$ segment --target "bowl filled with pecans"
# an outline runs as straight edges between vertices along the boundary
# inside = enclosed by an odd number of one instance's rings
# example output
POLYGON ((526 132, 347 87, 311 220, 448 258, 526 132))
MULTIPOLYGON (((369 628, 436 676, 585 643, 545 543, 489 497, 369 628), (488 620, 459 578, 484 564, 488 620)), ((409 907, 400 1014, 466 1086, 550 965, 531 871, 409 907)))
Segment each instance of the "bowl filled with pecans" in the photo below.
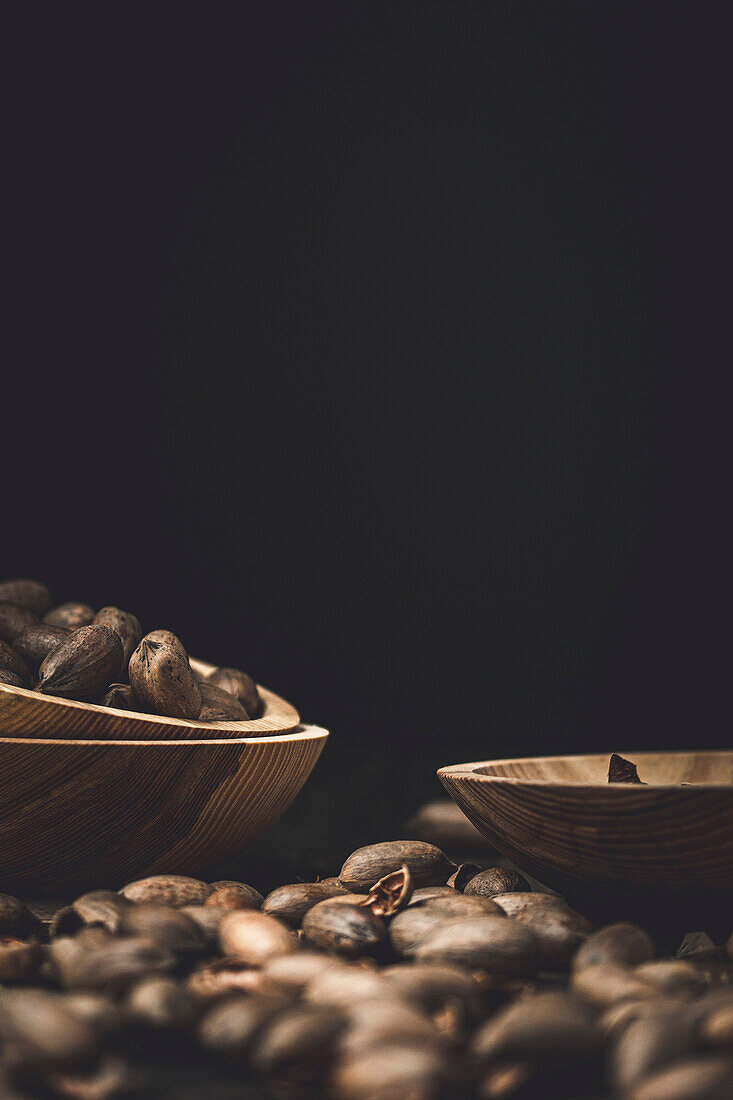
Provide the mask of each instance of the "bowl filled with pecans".
POLYGON ((448 792, 471 821, 496 848, 542 882, 575 898, 597 898, 602 906, 652 903, 658 910, 666 902, 677 911, 704 898, 729 907, 733 901, 733 752, 639 752, 508 759, 445 767, 437 773, 448 792))
POLYGON ((328 737, 327 730, 301 724, 296 709, 237 668, 220 668, 189 657, 178 637, 163 628, 144 634, 136 615, 112 606, 97 610, 80 603, 53 604, 47 588, 40 582, 22 579, 0 584, 0 885, 48 893, 84 886, 100 876, 121 878, 153 871, 174 861, 191 872, 240 851, 283 813, 307 779, 328 737))
POLYGON ((48 588, 37 580, 17 579, 0 583, 0 732, 17 736, 152 739, 223 737, 228 730, 238 736, 259 736, 296 730, 301 719, 291 704, 257 683, 242 669, 220 668, 190 657, 180 639, 169 629, 156 629, 144 634, 138 617, 113 605, 96 610, 83 602, 67 602, 54 606, 48 588))

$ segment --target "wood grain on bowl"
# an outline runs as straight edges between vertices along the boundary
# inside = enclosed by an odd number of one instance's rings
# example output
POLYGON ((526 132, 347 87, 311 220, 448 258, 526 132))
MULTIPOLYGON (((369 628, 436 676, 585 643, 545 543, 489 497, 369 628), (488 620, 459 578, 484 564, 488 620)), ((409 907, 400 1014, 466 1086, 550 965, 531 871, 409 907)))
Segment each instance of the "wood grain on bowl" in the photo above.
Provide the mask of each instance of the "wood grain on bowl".
MULTIPOLYGON (((263 705, 262 715, 256 719, 245 721, 205 722, 111 709, 94 704, 59 698, 0 683, 0 735, 8 736, 69 739, 188 740, 212 738, 274 735, 296 729, 301 721, 297 710, 288 702, 264 687, 258 686, 263 705)), ((191 658, 192 669, 203 674, 214 670, 214 666, 191 658)))
POLYGON ((438 773, 443 785, 477 828, 517 866, 553 888, 579 897, 589 892, 688 895, 698 889, 724 897, 733 892, 733 752, 654 753, 626 751, 622 755, 635 763, 645 785, 607 783, 608 754, 499 760, 442 768, 438 773))
POLYGON ((167 871, 194 875, 239 852, 285 811, 308 777, 329 735, 322 729, 310 725, 288 734, 189 741, 106 741, 0 737, 0 891, 40 894, 80 891, 97 885, 115 888, 129 880, 167 871))

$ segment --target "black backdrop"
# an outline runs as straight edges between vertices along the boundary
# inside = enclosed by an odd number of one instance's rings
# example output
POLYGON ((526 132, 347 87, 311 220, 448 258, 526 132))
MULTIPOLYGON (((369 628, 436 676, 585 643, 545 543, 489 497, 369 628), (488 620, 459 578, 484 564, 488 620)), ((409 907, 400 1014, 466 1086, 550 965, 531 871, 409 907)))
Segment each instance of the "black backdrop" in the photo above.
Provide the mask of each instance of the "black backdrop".
POLYGON ((3 403, 3 574, 47 577, 58 597, 117 603, 138 613, 146 627, 171 626, 197 656, 246 667, 334 733, 313 780, 287 819, 291 830, 314 820, 368 840, 387 835, 421 799, 439 793, 433 770, 440 764, 515 753, 729 744, 727 655, 728 305, 724 280, 730 235, 723 6, 445 2, 203 6, 193 15, 129 7, 95 13, 35 11, 10 31, 4 148, 6 298, 3 403))

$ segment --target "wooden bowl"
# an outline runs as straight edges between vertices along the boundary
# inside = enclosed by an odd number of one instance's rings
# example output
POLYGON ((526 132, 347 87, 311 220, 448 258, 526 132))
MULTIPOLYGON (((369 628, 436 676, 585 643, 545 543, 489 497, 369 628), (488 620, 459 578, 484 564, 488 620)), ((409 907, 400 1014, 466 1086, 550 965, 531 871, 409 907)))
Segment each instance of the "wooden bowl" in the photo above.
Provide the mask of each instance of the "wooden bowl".
MULTIPOLYGON (((263 714, 258 718, 250 721, 202 722, 120 710, 41 694, 33 691, 0 684, 0 734, 7 736, 51 738, 55 739, 198 740, 208 738, 256 736, 278 734, 296 729, 301 721, 298 712, 290 703, 260 685, 258 689, 263 702, 263 714)), ((213 671, 215 666, 192 658, 190 666, 203 675, 213 671)))
POLYGON ((733 894, 733 752, 650 753, 629 751, 621 754, 634 762, 645 785, 607 783, 608 754, 509 759, 446 767, 437 773, 445 788, 475 826, 521 869, 572 899, 597 899, 600 910, 618 900, 619 907, 648 908, 689 901, 700 922, 696 927, 706 927, 702 902, 708 907, 720 899, 730 917, 733 894))
POLYGON ((116 888, 132 879, 159 872, 197 874, 240 851, 285 811, 307 779, 328 737, 326 730, 306 725, 295 732, 280 735, 180 741, 71 740, 0 737, 0 890, 39 896, 106 887, 116 888))

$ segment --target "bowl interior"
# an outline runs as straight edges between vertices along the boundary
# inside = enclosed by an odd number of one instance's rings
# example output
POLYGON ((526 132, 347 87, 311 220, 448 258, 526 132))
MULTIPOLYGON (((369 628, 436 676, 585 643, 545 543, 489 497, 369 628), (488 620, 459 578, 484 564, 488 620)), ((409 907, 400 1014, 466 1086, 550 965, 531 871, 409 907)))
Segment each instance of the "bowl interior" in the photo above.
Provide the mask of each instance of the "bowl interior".
MULTIPOLYGON (((600 754, 508 759, 458 766, 477 775, 552 784, 571 784, 608 786, 607 776, 610 753, 600 754)), ((660 786, 685 784, 718 786, 733 784, 733 752, 687 752, 659 753, 628 750, 619 754, 637 765, 639 777, 646 786, 660 786)))

